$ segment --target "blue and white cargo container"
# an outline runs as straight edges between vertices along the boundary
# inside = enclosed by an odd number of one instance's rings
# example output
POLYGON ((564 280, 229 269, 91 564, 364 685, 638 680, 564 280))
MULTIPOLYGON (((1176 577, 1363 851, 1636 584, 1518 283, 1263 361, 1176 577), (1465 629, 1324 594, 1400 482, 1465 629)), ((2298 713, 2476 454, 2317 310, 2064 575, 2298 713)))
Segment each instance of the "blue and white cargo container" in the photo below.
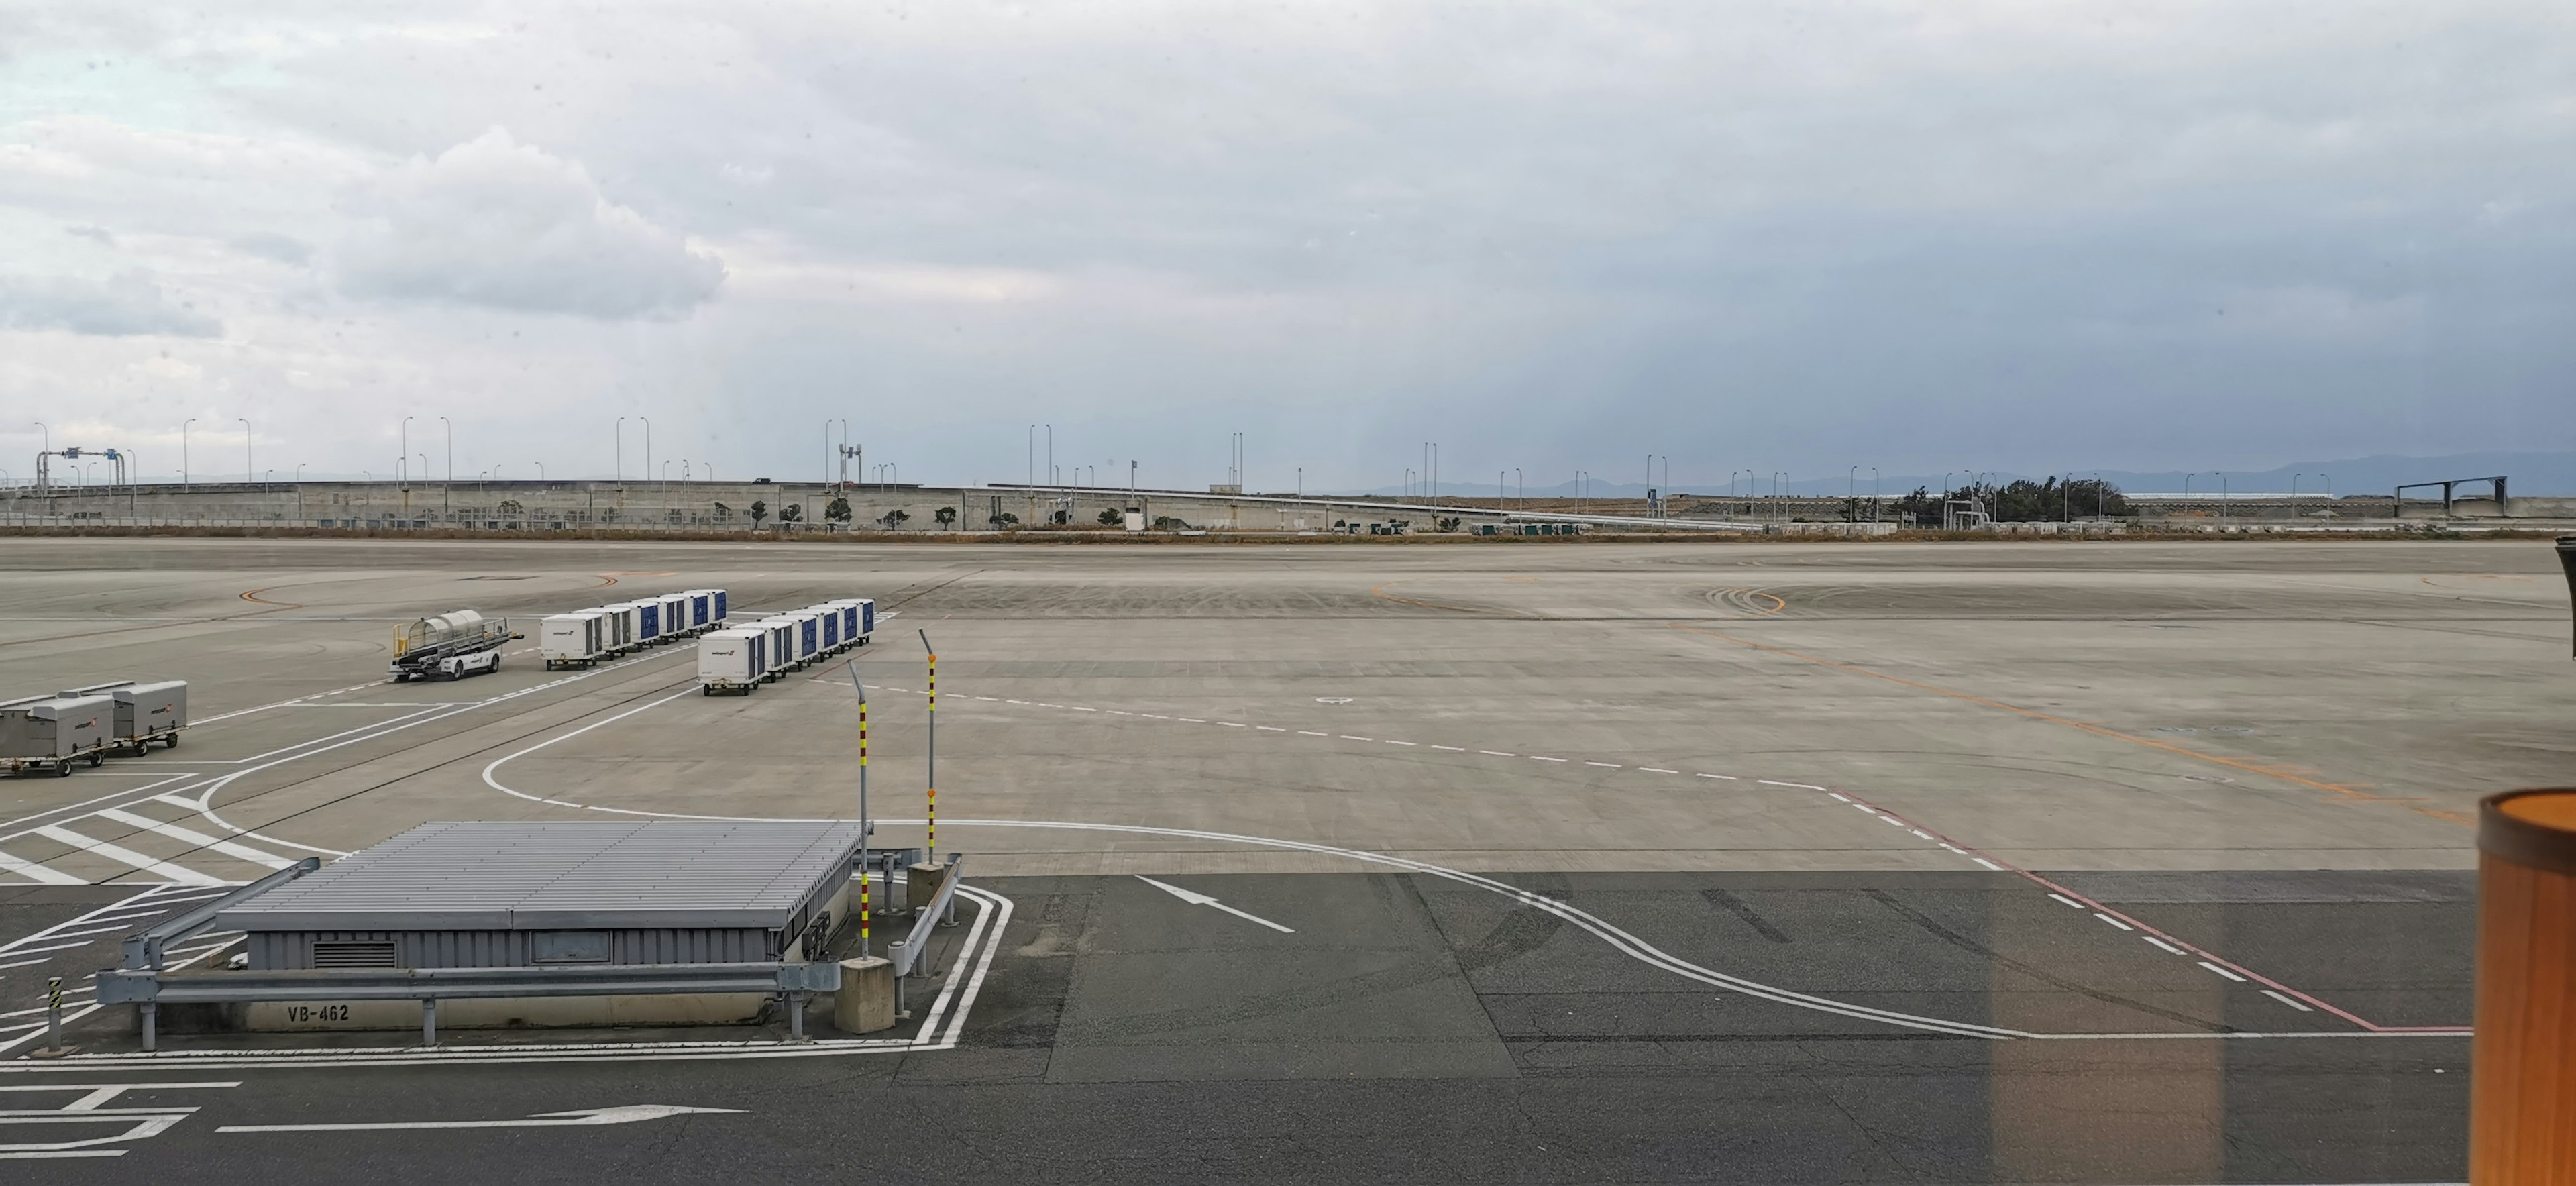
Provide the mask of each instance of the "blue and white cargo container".
POLYGON ((869 598, 847 598, 824 603, 825 607, 839 608, 843 613, 843 637, 846 645, 864 645, 872 635, 875 616, 875 602, 869 598))
POLYGON ((774 677, 767 655, 770 632, 758 626, 715 630, 701 636, 698 642, 698 670, 703 695, 728 694, 750 694, 763 681, 774 677))
POLYGON ((547 616, 541 622, 540 647, 546 669, 589 667, 613 651, 608 642, 611 626, 610 616, 604 611, 594 609, 547 616))
POLYGON ((662 632, 666 639, 675 639, 694 636, 697 632, 691 621, 690 607, 686 595, 681 593, 672 593, 658 596, 653 599, 660 607, 661 613, 662 632))

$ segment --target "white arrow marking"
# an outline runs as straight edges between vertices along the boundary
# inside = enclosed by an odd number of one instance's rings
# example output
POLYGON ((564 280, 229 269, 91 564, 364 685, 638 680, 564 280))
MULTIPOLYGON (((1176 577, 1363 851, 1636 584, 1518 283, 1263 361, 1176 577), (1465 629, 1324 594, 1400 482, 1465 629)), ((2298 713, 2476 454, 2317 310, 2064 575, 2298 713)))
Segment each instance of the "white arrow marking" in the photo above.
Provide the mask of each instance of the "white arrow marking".
POLYGON ((1209 906, 1284 933, 1295 933, 1293 929, 1224 904, 1215 897, 1182 888, 1136 874, 1137 879, 1171 894, 1190 904, 1209 906))
POLYGON ((399 1122, 221 1126, 216 1131, 227 1133, 254 1132, 307 1132, 574 1126, 596 1126, 629 1123, 689 1113, 738 1113, 743 1110, 670 1105, 646 1104, 597 1108, 538 1114, 526 1119, 428 1122, 399 1122))

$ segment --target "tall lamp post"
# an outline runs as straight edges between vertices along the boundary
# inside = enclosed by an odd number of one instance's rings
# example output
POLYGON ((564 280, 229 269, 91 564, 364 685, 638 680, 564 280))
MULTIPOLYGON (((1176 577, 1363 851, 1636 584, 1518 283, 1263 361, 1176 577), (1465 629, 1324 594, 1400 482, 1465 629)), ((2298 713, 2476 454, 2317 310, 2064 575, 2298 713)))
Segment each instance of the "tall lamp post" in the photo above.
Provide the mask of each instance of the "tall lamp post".
POLYGON ((189 429, 195 418, 191 417, 183 422, 183 485, 190 484, 189 469, 189 429))
POLYGON ((442 484, 442 517, 450 515, 450 490, 452 486, 454 474, 453 463, 453 440, 452 423, 446 415, 438 416, 445 428, 445 474, 442 484))
POLYGON ((252 457, 252 431, 250 423, 246 418, 236 418, 243 427, 245 435, 245 484, 255 481, 255 467, 252 457))
POLYGON ((627 417, 622 416, 617 418, 613 428, 614 440, 614 472, 613 481, 619 483, 623 482, 622 457, 622 423, 627 417))

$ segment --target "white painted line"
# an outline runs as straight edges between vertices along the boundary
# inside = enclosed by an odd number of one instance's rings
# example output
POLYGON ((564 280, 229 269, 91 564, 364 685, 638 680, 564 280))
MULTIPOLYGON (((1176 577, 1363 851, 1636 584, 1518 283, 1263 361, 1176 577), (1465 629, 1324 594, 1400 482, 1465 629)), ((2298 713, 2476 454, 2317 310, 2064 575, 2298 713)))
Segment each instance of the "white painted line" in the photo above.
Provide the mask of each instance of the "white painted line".
POLYGON ((1966 855, 1964 851, 1956 846, 1947 842, 1943 842, 1939 845, 1944 849, 1960 855, 1966 855))
POLYGON ((1092 712, 1097 712, 1101 710, 1094 708, 1077 706, 1073 706, 1071 711, 1092 712))
POLYGON ((1342 739, 1367 742, 1375 740, 1374 738, 1352 735, 1337 735, 1342 739))
POLYGON ((1418 744, 1409 741, 1405 741, 1386 739, 1385 744, 1412 747, 1418 744))
POLYGON ((1028 702, 1014 699, 1009 699, 1004 702, 1011 704, 1018 705, 1024 705, 1028 702))
POLYGON ((1482 750, 1478 750, 1477 752, 1484 755, 1492 756, 1515 757, 1519 755, 1500 751, 1482 750))
POLYGON ((1765 785, 1769 785, 1821 791, 1827 791, 1825 787, 1815 785, 1764 779, 1756 780, 1765 785))
POLYGON ((1696 773, 1695 777, 1710 779, 1732 781, 1740 781, 1734 776, 1721 774, 1707 773, 1696 773))
POLYGON ((1972 857, 1974 861, 1992 871, 2005 871, 2001 865, 1982 857, 1972 857))
POLYGON ((2134 931, 2134 927, 2104 912, 2095 911, 2093 916, 2105 923, 2123 931, 2134 931))
POLYGON ((44 865, 0 852, 0 872, 16 873, 43 884, 64 885, 79 885, 88 884, 83 879, 56 871, 44 865))
POLYGON ((2247 981, 2245 977, 2207 960, 2198 961, 2201 967, 2234 982, 2243 983, 2247 981))
POLYGON ((2310 1006, 2275 990, 2265 989, 2262 993, 2299 1011, 2305 1012, 2314 1011, 2310 1006))
POLYGON ((1254 727, 1260 731, 1283 732, 1288 731, 1280 727, 1261 725, 1254 727))
MULTIPOLYGON (((0 963, 0 969, 10 969, 35 965, 49 962, 49 957, 37 959, 6 963, 0 963)), ((41 1009, 32 1011, 42 1011, 41 1009)))
POLYGON ((1304 730, 1298 730, 1297 732, 1301 735, 1317 737, 1330 737, 1331 735, 1323 732, 1304 730))
POLYGON ((739 1113, 743 1110, 671 1105, 646 1104, 595 1108, 540 1114, 525 1119, 505 1120, 435 1121, 361 1123, 260 1125, 227 1125, 216 1128, 218 1133, 282 1133, 575 1126, 616 1125, 694 1113, 739 1113))
POLYGON ((1594 761, 1587 761, 1583 764, 1590 766, 1617 769, 1624 768, 1619 765, 1610 763, 1594 761))
POLYGON ((62 844, 89 852, 177 882, 198 885, 222 885, 222 880, 123 847, 95 839, 59 826, 49 825, 35 829, 35 833, 62 844))
POLYGON ((84 939, 80 941, 39 946, 30 946, 15 948, 10 955, 31 954, 69 950, 91 945, 91 940, 84 939))
POLYGON ((95 813, 99 817, 142 828, 203 848, 271 869, 289 868, 294 862, 284 857, 123 810, 111 808, 95 813))
POLYGON ((1188 723, 1207 723, 1204 719, 1179 717, 1174 719, 1188 723))
POLYGON ((2068 907, 2082 910, 2086 908, 2083 904, 2065 895, 2055 892, 2049 892, 2047 897, 2068 907))
POLYGON ((1225 727, 1248 728, 1249 726, 1241 723, 1226 721, 1216 721, 1215 723, 1225 727))
POLYGON ((1104 710, 1113 715, 1132 716, 1135 714, 1122 710, 1104 710))
POLYGON ((1137 874, 1137 879, 1173 895, 1190 904, 1209 906, 1284 933, 1295 933, 1293 929, 1227 905, 1214 897, 1186 889, 1137 874))
POLYGON ((1558 763, 1565 763, 1567 759, 1537 755, 1530 755, 1531 759, 1545 762, 1558 763))
POLYGON ((1137 715, 1150 719, 1171 720, 1176 719, 1163 714, 1141 713, 1137 715))
POLYGON ((2180 955, 2187 954, 2184 950, 2169 943, 2162 939, 2152 935, 2142 935, 2141 939, 2171 954, 2180 955))
POLYGON ((1909 829, 1916 837, 1929 841, 1934 841, 1935 837, 1919 829, 1909 829))
POLYGON ((1642 767, 1638 768, 1643 773, 1644 772, 1663 774, 1675 774, 1680 773, 1676 770, 1660 768, 1642 767))
POLYGON ((1865 804, 1854 802, 1851 805, 1867 814, 1875 815, 1878 814, 1878 810, 1865 804))

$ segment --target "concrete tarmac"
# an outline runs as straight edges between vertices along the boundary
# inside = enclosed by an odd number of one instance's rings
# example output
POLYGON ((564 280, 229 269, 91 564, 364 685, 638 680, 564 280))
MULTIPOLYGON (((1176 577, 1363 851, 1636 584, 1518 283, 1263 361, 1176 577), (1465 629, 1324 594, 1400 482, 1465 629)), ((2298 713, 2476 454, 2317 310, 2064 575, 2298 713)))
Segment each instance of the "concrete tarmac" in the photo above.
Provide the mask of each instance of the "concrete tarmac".
MULTIPOLYGON (((736 616, 853 594, 880 599, 878 636, 846 658, 872 690, 872 797, 885 844, 926 841, 924 630, 939 647, 938 841, 1012 908, 955 1047, 878 1058, 239 1070, 224 1115, 506 1114, 637 1101, 755 1109, 661 1120, 720 1159, 756 1147, 828 1177, 833 1139, 776 1140, 863 1114, 864 1146, 920 1176, 1630 1180, 2434 1180, 2459 1174, 2475 797, 2566 777, 2567 596, 2544 543, 1053 547, 0 540, 0 657, 13 695, 117 677, 191 679, 197 720, 181 748, 57 778, 0 781, 0 942, 0 998, 24 1010, 33 977, 106 964, 115 935, 46 936, 138 893, 180 900, 303 855, 348 852, 428 819, 854 816, 855 711, 838 660, 735 699, 699 696, 685 645, 586 671, 544 672, 524 642, 495 676, 394 686, 382 674, 397 623, 463 605, 520 618, 690 586, 730 588, 736 616)), ((219 1135, 193 1120, 80 1170, 109 1180, 175 1164, 275 1175, 336 1137, 219 1135)), ((506 1141, 445 1132, 475 1171, 511 1180, 506 1141)), ((101 1051, 120 1041, 105 1011, 85 1021, 101 1051)))

